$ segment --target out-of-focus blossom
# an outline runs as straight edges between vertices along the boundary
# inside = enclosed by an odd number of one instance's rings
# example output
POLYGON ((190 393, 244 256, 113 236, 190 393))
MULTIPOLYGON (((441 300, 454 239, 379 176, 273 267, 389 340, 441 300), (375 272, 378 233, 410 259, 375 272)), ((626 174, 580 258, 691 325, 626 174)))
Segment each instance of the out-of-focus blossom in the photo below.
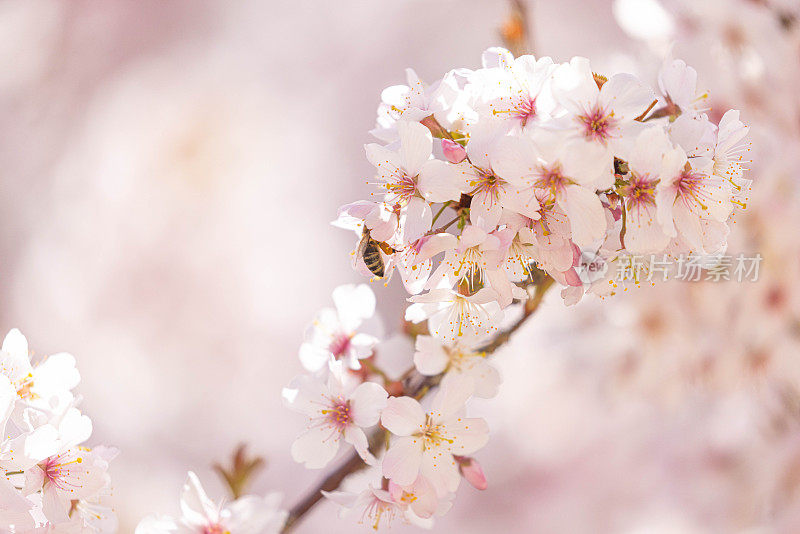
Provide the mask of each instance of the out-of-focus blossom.
POLYGON ((182 516, 178 518, 150 516, 142 520, 136 528, 136 534, 169 534, 173 533, 188 534, 234 533, 247 534, 278 534, 286 520, 286 512, 280 509, 281 496, 276 493, 261 497, 251 495, 242 497, 226 504, 217 504, 208 497, 196 475, 190 472, 181 494, 180 504, 182 516))

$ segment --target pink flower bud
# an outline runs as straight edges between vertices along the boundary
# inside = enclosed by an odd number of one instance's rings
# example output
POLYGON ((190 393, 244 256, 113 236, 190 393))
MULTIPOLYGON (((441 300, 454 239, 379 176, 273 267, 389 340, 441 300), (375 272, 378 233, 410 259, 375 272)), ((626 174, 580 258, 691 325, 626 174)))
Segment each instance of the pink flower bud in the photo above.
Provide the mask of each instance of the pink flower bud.
POLYGON ((479 490, 485 490, 489 486, 480 464, 473 458, 467 457, 455 456, 455 458, 458 463, 461 474, 467 481, 470 485, 479 490))
POLYGON ((461 145, 450 139, 443 138, 441 141, 442 149, 446 158, 452 163, 459 163, 465 159, 467 155, 465 149, 461 145))

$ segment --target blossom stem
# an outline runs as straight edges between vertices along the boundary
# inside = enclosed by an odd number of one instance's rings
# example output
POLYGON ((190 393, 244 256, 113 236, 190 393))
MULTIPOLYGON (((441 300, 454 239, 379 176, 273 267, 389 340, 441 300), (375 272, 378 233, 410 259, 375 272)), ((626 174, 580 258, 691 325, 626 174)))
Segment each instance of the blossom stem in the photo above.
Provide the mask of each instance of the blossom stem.
POLYGON ((460 217, 457 216, 452 220, 440 227, 435 229, 428 232, 429 235, 433 235, 444 232, 448 228, 454 223, 458 221, 460 217))
MULTIPOLYGON (((286 522, 281 532, 286 533, 291 531, 300 519, 312 509, 322 498, 322 491, 335 491, 346 477, 366 467, 366 465, 358 454, 353 451, 347 460, 323 479, 296 504, 291 509, 286 522)), ((519 329, 529 317, 537 311, 541 304, 546 293, 555 282, 551 277, 537 270, 536 275, 531 283, 535 288, 533 296, 525 302, 522 316, 511 326, 506 330, 498 334, 493 341, 478 350, 488 354, 494 352, 510 340, 511 335, 519 329)), ((436 388, 443 378, 443 374, 431 376, 424 376, 415 371, 404 381, 407 385, 404 393, 419 400, 436 388)), ((387 432, 379 426, 369 434, 370 451, 378 452, 387 441, 387 432)))
POLYGON ((645 118, 647 115, 653 108, 658 102, 656 98, 643 113, 639 116, 634 119, 635 121, 644 122, 645 118))
POLYGON ((669 102, 664 106, 655 110, 651 115, 645 118, 638 118, 635 120, 642 122, 648 122, 648 121, 665 117, 670 117, 670 120, 674 120, 674 119, 681 115, 682 111, 678 106, 671 102, 669 102))
POLYGON ((431 225, 433 225, 446 208, 453 202, 451 201, 446 201, 438 211, 435 215, 432 220, 431 225))

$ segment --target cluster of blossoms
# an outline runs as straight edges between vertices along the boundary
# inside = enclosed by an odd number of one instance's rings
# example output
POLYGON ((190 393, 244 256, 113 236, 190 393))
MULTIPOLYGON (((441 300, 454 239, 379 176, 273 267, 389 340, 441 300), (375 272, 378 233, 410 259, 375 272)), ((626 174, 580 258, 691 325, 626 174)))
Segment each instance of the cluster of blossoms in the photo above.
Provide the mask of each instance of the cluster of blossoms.
POLYGON ((88 448, 82 445, 92 434, 92 422, 75 407, 80 399, 71 392, 81 380, 73 356, 61 352, 32 363, 26 338, 15 328, 7 334, 0 350, 0 428, 3 432, 0 444, 0 531, 15 533, 112 533, 117 531, 117 520, 108 502, 111 493, 110 478, 108 472, 109 463, 117 454, 116 449, 104 447, 88 448))
MULTIPOLYGON (((512 305, 526 302, 517 326, 533 311, 552 281, 559 283, 566 303, 576 303, 586 292, 602 296, 615 293, 617 265, 633 255, 652 254, 718 257, 727 247, 728 222, 736 205, 744 206, 750 183, 743 177, 749 145, 737 110, 726 111, 715 125, 706 112, 706 95, 697 91, 697 73, 680 60, 667 58, 659 74, 658 93, 628 73, 607 77, 593 72, 585 57, 558 65, 549 58, 513 57, 507 50, 495 48, 485 51, 481 70, 453 69, 438 82, 426 86, 409 69, 408 84, 385 89, 373 134, 385 144, 367 144, 366 157, 376 168, 379 199, 342 206, 335 225, 355 231, 359 238, 354 267, 365 274, 388 279, 396 268, 411 298, 405 316, 414 335, 415 352, 389 359, 390 343, 379 340, 375 295, 367 285, 342 285, 333 292, 334 307, 320 311, 298 353, 306 373, 295 378, 282 392, 286 406, 306 416, 306 427, 290 447, 293 459, 311 469, 323 469, 344 451, 353 451, 334 487, 357 465, 367 467, 365 483, 353 491, 321 491, 323 495, 376 529, 395 517, 426 526, 449 510, 462 478, 479 490, 488 484, 475 455, 489 440, 487 421, 466 415, 472 397, 493 398, 502 379, 486 357, 507 337, 512 305), (588 268, 601 263, 605 270, 588 268)), ((240 498, 225 508, 210 502, 192 473, 182 495, 182 518, 146 518, 136 534, 285 531, 307 508, 287 514, 279 509, 277 496, 240 498)))
POLYGON ((368 286, 340 286, 333 293, 335 308, 321 311, 299 353, 308 374, 296 378, 284 391, 286 405, 308 417, 307 428, 291 446, 292 458, 310 468, 325 468, 343 447, 351 446, 375 475, 376 482, 357 492, 332 492, 324 495, 378 528, 382 518, 398 516, 422 525, 448 510, 462 477, 481 490, 487 482, 473 454, 487 444, 489 431, 484 419, 466 417, 466 404, 471 397, 494 397, 501 378, 485 357, 512 304, 528 299, 545 274, 560 284, 567 303, 577 302, 584 293, 614 294, 613 268, 600 271, 587 270, 586 261, 612 266, 634 254, 689 254, 714 256, 725 250, 733 206, 743 204, 750 182, 743 177, 748 129, 731 109, 715 125, 703 110, 705 95, 697 93, 695 70, 669 57, 660 72, 658 94, 629 73, 606 77, 594 73, 584 57, 559 65, 549 58, 515 57, 502 48, 486 50, 481 70, 454 69, 433 85, 425 85, 409 69, 407 85, 385 89, 373 134, 387 144, 367 144, 366 155, 377 171, 378 201, 359 201, 342 207, 335 225, 355 231, 360 240, 355 257, 355 269, 382 279, 390 277, 395 267, 411 297, 405 320, 426 325, 416 337, 414 358, 406 355, 408 369, 395 378, 377 365, 376 352, 384 350, 368 325, 375 311, 375 298, 368 286), (440 389, 429 404, 424 397, 432 385, 440 389))
POLYGON ((743 176, 749 144, 745 139, 748 131, 735 110, 727 111, 715 125, 705 112, 705 94, 696 89, 697 72, 680 60, 668 58, 659 74, 658 93, 629 73, 607 77, 593 72, 587 59, 578 57, 564 64, 526 55, 515 59, 505 49, 493 48, 483 53, 483 68, 473 71, 457 68, 432 85, 424 85, 409 69, 407 85, 385 89, 374 134, 388 145, 367 144, 366 156, 376 168, 377 201, 359 201, 342 207, 336 225, 356 230, 364 244, 356 257, 359 269, 387 278, 396 267, 415 304, 408 311, 410 321, 430 320, 431 332, 450 342, 462 334, 485 335, 495 330, 500 310, 525 294, 518 285, 529 276, 532 264, 564 286, 562 293, 568 303, 577 302, 584 293, 612 294, 616 286, 609 276, 592 277, 584 268, 586 258, 608 265, 629 254, 718 254, 725 249, 732 210, 744 205, 750 182, 743 176))
POLYGON ((314 470, 327 466, 343 447, 352 447, 380 481, 357 492, 326 492, 325 496, 344 507, 345 515, 353 512, 376 528, 385 520, 398 516, 417 524, 425 524, 447 511, 463 476, 475 487, 485 489, 486 482, 479 464, 470 456, 488 442, 488 427, 483 419, 466 417, 465 406, 471 396, 491 397, 496 394, 500 380, 498 372, 479 354, 460 342, 448 343, 428 335, 417 336, 415 355, 405 354, 408 376, 416 369, 420 376, 441 376, 440 389, 428 407, 418 402, 424 392, 399 380, 394 380, 377 365, 376 352, 379 340, 368 333, 376 304, 375 296, 367 285, 342 285, 333 291, 335 309, 324 309, 309 330, 306 341, 300 349, 300 359, 308 373, 295 378, 283 392, 287 406, 307 416, 307 428, 291 446, 293 459, 314 470), (371 434, 389 446, 377 459, 369 449, 370 441, 366 433, 378 425, 383 429, 371 434))

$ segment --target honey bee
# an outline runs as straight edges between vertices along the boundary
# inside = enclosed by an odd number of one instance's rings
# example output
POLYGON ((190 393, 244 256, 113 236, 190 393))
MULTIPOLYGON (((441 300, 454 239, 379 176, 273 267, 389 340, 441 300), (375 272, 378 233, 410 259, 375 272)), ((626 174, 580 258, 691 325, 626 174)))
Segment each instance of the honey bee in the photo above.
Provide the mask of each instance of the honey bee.
POLYGON ((379 278, 383 278, 385 274, 385 265, 382 257, 381 252, 388 255, 395 253, 397 251, 385 243, 377 241, 371 237, 369 230, 365 225, 363 229, 362 236, 358 244, 356 252, 356 261, 362 259, 370 272, 379 278))

